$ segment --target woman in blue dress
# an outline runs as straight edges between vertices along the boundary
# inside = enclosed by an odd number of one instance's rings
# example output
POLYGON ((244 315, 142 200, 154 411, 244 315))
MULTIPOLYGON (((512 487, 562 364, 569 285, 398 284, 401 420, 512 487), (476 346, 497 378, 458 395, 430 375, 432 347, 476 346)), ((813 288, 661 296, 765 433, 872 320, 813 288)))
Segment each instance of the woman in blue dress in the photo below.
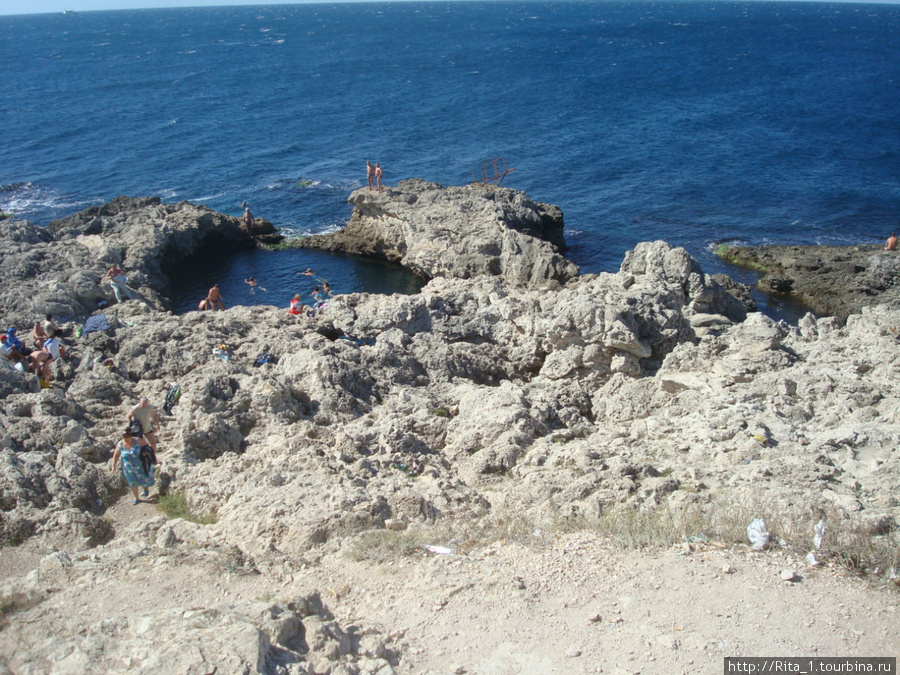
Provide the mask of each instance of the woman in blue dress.
POLYGON ((112 470, 115 474, 120 459, 126 480, 133 494, 133 504, 139 503, 139 488, 143 488, 140 495, 142 497, 147 498, 149 493, 149 487, 155 484, 154 473, 154 467, 150 464, 149 472, 145 472, 140 455, 141 447, 149 444, 143 438, 134 436, 130 430, 126 429, 122 434, 122 439, 116 444, 112 459, 112 470))

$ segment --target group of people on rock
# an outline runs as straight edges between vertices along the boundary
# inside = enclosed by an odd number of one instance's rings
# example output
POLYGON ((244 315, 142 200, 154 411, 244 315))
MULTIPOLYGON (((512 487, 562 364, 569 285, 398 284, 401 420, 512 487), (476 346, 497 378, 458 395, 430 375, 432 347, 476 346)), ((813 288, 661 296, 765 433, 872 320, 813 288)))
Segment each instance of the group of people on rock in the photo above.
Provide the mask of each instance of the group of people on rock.
POLYGON ((221 294, 220 288, 217 282, 212 288, 210 288, 206 298, 200 301, 198 308, 201 310, 225 310, 224 298, 221 294))
POLYGON ((155 484, 156 456, 158 439, 155 433, 161 426, 157 412, 146 397, 142 397, 138 404, 129 409, 126 426, 114 448, 110 464, 111 471, 115 473, 121 468, 127 483, 133 495, 132 503, 136 505, 140 500, 149 498, 149 488, 155 484))
POLYGON ((367 182, 369 190, 373 190, 377 189, 378 192, 382 192, 383 188, 382 183, 382 169, 377 161, 373 167, 370 161, 366 160, 367 176, 367 182))
MULTIPOLYGON (((311 294, 313 301, 309 307, 303 304, 301 294, 296 294, 290 302, 288 312, 292 315, 301 315, 306 313, 310 316, 312 312, 325 308, 328 303, 327 298, 332 297, 332 291, 329 282, 323 279, 319 279, 320 284, 314 287, 311 294)), ((303 272, 298 273, 307 276, 314 276, 314 272, 309 268, 303 272)))
POLYGON ((47 383, 51 382, 53 377, 50 365, 56 360, 66 360, 67 354, 66 349, 58 338, 59 330, 51 314, 47 314, 45 320, 36 320, 31 334, 33 346, 29 348, 18 336, 16 327, 9 327, 6 332, 0 335, 0 352, 10 361, 14 364, 18 364, 23 372, 31 372, 38 376, 42 382, 47 383))

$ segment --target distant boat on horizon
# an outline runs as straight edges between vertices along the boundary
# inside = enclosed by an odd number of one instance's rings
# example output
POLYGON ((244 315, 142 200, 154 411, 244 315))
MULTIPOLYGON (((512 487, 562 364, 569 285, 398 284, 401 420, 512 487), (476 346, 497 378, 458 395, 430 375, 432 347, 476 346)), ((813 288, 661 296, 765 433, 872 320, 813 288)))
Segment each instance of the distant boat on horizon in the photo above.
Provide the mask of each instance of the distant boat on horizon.
POLYGON ((75 13, 75 10, 69 9, 64 9, 62 12, 62 14, 70 14, 75 13))

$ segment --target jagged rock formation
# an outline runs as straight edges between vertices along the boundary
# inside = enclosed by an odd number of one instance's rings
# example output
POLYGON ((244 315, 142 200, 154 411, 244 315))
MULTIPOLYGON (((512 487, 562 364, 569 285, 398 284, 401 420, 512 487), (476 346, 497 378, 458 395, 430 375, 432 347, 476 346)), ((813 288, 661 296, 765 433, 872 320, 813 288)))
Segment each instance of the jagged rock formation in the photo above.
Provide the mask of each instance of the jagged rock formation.
MULTIPOLYGON (((157 198, 131 198, 121 197, 108 204, 88 209, 40 228, 18 221, 0 221, 0 241, 3 253, 0 263, 0 278, 7 280, 0 291, 0 306, 7 324, 28 328, 36 316, 48 313, 81 322, 98 308, 98 303, 113 304, 114 296, 110 287, 101 284, 108 268, 115 263, 124 267, 129 279, 128 285, 154 307, 168 308, 169 285, 168 272, 201 251, 227 251, 253 245, 239 219, 212 211, 206 207, 188 203, 164 204, 157 198)), ((270 234, 274 229, 270 222, 258 218, 256 225, 259 235, 270 234)))
MULTIPOLYGON (((237 236, 234 223, 190 205, 145 204, 111 224, 109 234, 82 234, 78 227, 57 226, 55 236, 20 224, 1 225, 5 247, 44 276, 34 280, 23 266, 23 285, 83 311, 91 305, 81 277, 52 271, 89 264, 91 284, 107 263, 89 251, 123 260, 141 283, 143 297, 115 306, 110 329, 73 340, 71 362, 53 364, 59 381, 49 390, 0 361, 0 537, 6 544, 36 539, 68 552, 47 563, 50 580, 32 579, 31 593, 45 594, 59 568, 71 583, 95 583, 94 569, 136 566, 149 549, 164 567, 160 551, 195 566, 210 552, 232 552, 277 579, 369 530, 426 528, 453 520, 471 521, 503 510, 534 526, 551 527, 561 519, 589 525, 614 507, 715 510, 731 499, 750 504, 763 495, 769 509, 860 519, 875 537, 891 531, 900 511, 894 488, 900 479, 899 385, 894 370, 900 346, 887 329, 900 325, 900 311, 878 306, 841 322, 809 316, 794 328, 751 313, 703 271, 685 251, 662 242, 642 243, 627 254, 619 272, 570 278, 547 289, 529 274, 507 270, 515 284, 485 267, 471 280, 438 275, 415 296, 343 295, 313 316, 291 317, 283 308, 261 307, 172 315, 158 296, 166 285, 159 252, 187 254, 209 237, 237 236), (130 405, 147 395, 158 407, 173 380, 183 388, 181 398, 159 435, 164 478, 199 512, 218 514, 213 525, 191 527, 160 522, 115 532, 103 514, 124 486, 104 465, 130 405), (214 357, 213 348, 223 343, 231 348, 230 359, 214 357), (276 358, 258 368, 252 364, 261 351, 276 358), (406 471, 414 459, 424 465, 420 474, 406 471), (159 209, 165 229, 145 209, 159 209)), ((354 647, 350 628, 323 628, 321 644, 302 646, 298 636, 329 620, 321 607, 308 614, 297 604, 223 604, 211 610, 148 613, 141 621, 119 618, 79 635, 68 625, 58 644, 27 648, 8 642, 19 663, 40 664, 58 649, 73 655, 73 670, 87 661, 122 669, 145 658, 119 638, 143 634, 165 639, 185 628, 183 654, 196 654, 197 630, 214 627, 235 645, 218 660, 199 657, 183 668, 260 672, 391 672, 397 656, 375 637, 369 648, 354 647)), ((11 295, 14 315, 49 310, 11 295)), ((174 667, 176 652, 164 652, 156 669, 174 667)))
POLYGON ((535 202, 522 193, 508 188, 479 185, 446 187, 417 178, 399 182, 397 188, 387 187, 380 193, 366 188, 353 191, 348 201, 354 205, 353 215, 345 228, 333 234, 311 236, 294 243, 299 246, 379 257, 401 264, 427 280, 440 276, 467 279, 483 275, 497 276, 510 284, 527 287, 540 287, 554 282, 564 283, 578 275, 578 268, 559 253, 565 248, 562 213, 558 207, 535 202))
POLYGON ((893 307, 900 307, 900 254, 896 251, 884 251, 882 246, 764 246, 760 247, 720 247, 716 253, 725 260, 739 266, 758 271, 762 275, 757 284, 758 289, 766 293, 792 297, 820 316, 836 316, 842 320, 868 306, 883 304, 893 307))

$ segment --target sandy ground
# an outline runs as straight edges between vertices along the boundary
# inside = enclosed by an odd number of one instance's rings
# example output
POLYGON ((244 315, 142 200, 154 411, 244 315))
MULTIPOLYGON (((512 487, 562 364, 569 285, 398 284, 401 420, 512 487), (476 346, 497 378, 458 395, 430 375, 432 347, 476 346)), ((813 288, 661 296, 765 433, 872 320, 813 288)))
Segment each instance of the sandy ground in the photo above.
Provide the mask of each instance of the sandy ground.
MULTIPOLYGON (((683 546, 651 552, 619 549, 595 533, 542 534, 526 544, 501 541, 450 554, 420 553, 388 562, 357 561, 342 553, 333 553, 302 569, 265 568, 259 575, 223 569, 221 562, 178 547, 105 579, 58 589, 39 606, 12 616, 10 624, 0 632, 0 649, 21 649, 49 634, 65 636, 107 618, 133 615, 149 607, 204 607, 237 600, 283 601, 314 587, 342 625, 381 629, 401 656, 397 673, 503 675, 510 674, 651 673, 722 673, 725 656, 900 656, 900 593, 891 588, 876 588, 834 565, 811 569, 800 556, 781 551, 754 552, 742 547, 717 547, 689 551, 683 546), (799 580, 786 582, 780 576, 785 569, 795 570, 799 580)), ((0 554, 0 573, 6 578, 20 576, 37 566, 44 551, 36 541, 0 554)), ((118 530, 160 514, 152 504, 133 505, 125 496, 107 513, 118 530)))

